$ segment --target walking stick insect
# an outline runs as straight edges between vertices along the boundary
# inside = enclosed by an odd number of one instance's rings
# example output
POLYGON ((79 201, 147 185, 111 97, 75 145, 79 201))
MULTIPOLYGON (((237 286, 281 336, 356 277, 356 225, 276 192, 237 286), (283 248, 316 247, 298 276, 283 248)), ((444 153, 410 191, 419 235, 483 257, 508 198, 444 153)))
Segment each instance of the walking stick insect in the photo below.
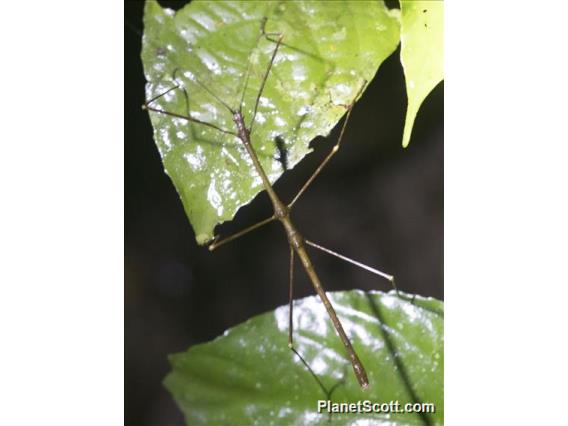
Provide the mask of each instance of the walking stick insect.
POLYGON ((236 137, 245 149, 252 162, 252 167, 261 180, 263 187, 270 199, 274 212, 271 216, 228 237, 213 240, 208 247, 211 251, 248 233, 274 221, 280 221, 286 234, 290 250, 289 277, 289 322, 288 347, 307 365, 294 347, 293 332, 293 285, 295 256, 299 257, 305 271, 322 302, 347 353, 359 385, 363 388, 367 388, 369 384, 366 371, 329 300, 305 247, 310 246, 360 267, 386 279, 396 288, 393 276, 363 264, 317 244, 304 238, 292 221, 290 214, 295 204, 337 152, 341 144, 349 118, 356 100, 360 97, 367 82, 363 82, 353 101, 347 105, 342 105, 347 112, 336 144, 290 202, 286 205, 275 192, 252 144, 251 139, 261 97, 284 37, 282 33, 269 33, 265 32, 266 18, 263 18, 258 41, 263 37, 275 44, 267 67, 264 72, 254 105, 250 124, 246 124, 243 112, 244 96, 248 85, 251 68, 250 57, 241 98, 238 107, 232 107, 196 78, 193 80, 231 114, 234 129, 224 129, 215 124, 197 118, 191 115, 189 107, 186 115, 152 106, 156 100, 175 90, 181 90, 185 97, 187 106, 189 104, 187 91, 177 82, 174 71, 173 78, 175 85, 144 103, 142 107, 150 112, 184 120, 190 123, 211 128, 219 132, 236 137))

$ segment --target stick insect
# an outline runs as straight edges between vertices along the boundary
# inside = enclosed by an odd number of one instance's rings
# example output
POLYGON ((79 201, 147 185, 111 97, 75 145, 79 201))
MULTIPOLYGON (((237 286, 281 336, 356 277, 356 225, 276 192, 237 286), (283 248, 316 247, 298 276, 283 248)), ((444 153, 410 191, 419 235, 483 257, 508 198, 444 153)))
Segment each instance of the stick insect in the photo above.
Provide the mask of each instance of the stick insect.
POLYGON ((279 221, 282 225, 288 240, 290 256, 289 271, 289 320, 288 347, 309 367, 294 347, 293 332, 293 293, 295 256, 298 257, 315 290, 320 298, 347 353, 359 385, 364 389, 370 386, 366 371, 330 301, 316 272, 306 248, 310 246, 353 264, 388 280, 396 290, 394 277, 379 270, 363 264, 317 244, 304 238, 291 219, 290 213, 296 203, 340 148, 347 124, 355 102, 361 95, 367 82, 363 82, 353 101, 348 105, 342 105, 346 110, 346 116, 337 141, 331 150, 288 205, 282 201, 273 188, 251 142, 251 138, 261 97, 279 50, 283 43, 284 33, 269 33, 265 31, 267 18, 262 19, 259 38, 264 37, 275 45, 267 67, 263 74, 252 112, 250 123, 246 124, 243 112, 244 96, 248 85, 251 68, 250 57, 239 106, 235 109, 218 96, 208 87, 195 78, 195 82, 231 114, 234 129, 223 129, 215 124, 201 120, 191 115, 189 111, 185 114, 165 110, 153 105, 157 99, 175 90, 181 90, 188 102, 188 93, 175 79, 175 70, 173 78, 176 85, 145 102, 142 107, 150 112, 185 120, 190 123, 211 128, 219 132, 236 137, 245 149, 252 162, 254 170, 260 178, 263 186, 269 197, 274 211, 271 216, 228 237, 213 240, 208 247, 212 251, 248 233, 272 222, 279 221))

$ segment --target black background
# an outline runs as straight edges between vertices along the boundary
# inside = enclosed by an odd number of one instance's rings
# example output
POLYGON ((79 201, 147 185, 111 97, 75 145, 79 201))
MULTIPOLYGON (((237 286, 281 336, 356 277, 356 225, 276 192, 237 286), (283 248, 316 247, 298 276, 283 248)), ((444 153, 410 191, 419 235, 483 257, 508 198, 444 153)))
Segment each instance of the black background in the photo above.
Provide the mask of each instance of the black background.
MULTIPOLYGON (((125 6, 125 424, 141 426, 183 425, 183 417, 161 382, 169 370, 167 355, 211 339, 249 318, 287 303, 288 246, 280 225, 272 224, 212 253, 196 245, 193 232, 174 187, 164 172, 154 143, 148 115, 140 107, 144 101, 144 77, 140 60, 143 1, 129 1, 125 6)), ((443 83, 438 86, 422 105, 415 124, 409 149, 402 149, 401 143, 406 100, 403 72, 397 50, 382 66, 353 112, 342 148, 295 207, 292 219, 307 238, 394 275, 401 291, 443 299, 443 83)), ((327 290, 372 289, 389 290, 388 282, 328 255, 311 252, 317 270, 327 290)), ((293 170, 286 173, 274 187, 284 200, 290 200, 336 142, 336 130, 327 138, 317 138, 311 145, 316 149, 293 170)), ((217 228, 217 234, 229 235, 271 214, 269 199, 262 193, 249 205, 240 210, 235 220, 217 228)), ((314 294, 307 278, 297 269, 296 298, 314 294)), ((177 2, 160 2, 174 8, 177 2)))

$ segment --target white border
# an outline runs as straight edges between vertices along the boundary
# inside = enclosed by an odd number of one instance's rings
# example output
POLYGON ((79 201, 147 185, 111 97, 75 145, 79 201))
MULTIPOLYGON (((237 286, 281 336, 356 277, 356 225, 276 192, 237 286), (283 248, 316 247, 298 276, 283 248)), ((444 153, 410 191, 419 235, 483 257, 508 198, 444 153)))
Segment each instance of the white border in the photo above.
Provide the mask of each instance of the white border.
POLYGON ((86 4, 68 1, 9 2, 2 6, 0 32, 2 64, 0 68, 1 95, 0 214, 0 346, 0 425, 117 425, 123 422, 123 80, 123 11, 120 2, 101 0, 86 4))
MULTIPOLYGON (((2 346, 0 361, 0 424, 114 425, 123 422, 123 266, 122 37, 123 15, 120 3, 104 0, 86 6, 76 2, 6 3, 0 17, 2 150, 0 160, 0 258, 0 333, 2 346)), ((566 4, 562 2, 446 2, 445 266, 446 324, 445 404, 447 424, 554 424, 562 418, 567 374, 566 324, 567 286, 566 272, 568 231, 566 126, 566 4)))
POLYGON ((558 424, 565 416, 567 368, 566 330, 568 297, 565 267, 568 263, 568 159, 566 129, 567 76, 566 55, 566 2, 463 2, 447 1, 445 35, 445 272, 446 317, 445 400, 447 425, 558 424))

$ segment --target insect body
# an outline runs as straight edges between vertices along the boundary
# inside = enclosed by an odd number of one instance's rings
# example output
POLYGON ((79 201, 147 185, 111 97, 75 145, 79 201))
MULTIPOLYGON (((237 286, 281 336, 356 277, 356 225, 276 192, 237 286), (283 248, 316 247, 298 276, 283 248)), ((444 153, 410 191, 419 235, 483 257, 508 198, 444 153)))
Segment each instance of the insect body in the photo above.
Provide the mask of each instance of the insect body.
MULTIPOLYGON (((388 280, 394 285, 394 278, 390 275, 353 260, 305 239, 295 226, 290 217, 290 211, 300 197, 338 150, 354 103, 347 105, 343 105, 348 111, 337 142, 330 152, 289 204, 285 204, 275 192, 251 142, 251 136, 257 113, 259 102, 276 56, 279 49, 282 44, 283 35, 279 34, 277 39, 273 39, 263 30, 267 20, 263 19, 260 34, 276 44, 267 68, 264 74, 254 107, 250 124, 246 125, 242 109, 243 105, 243 98, 238 108, 233 108, 200 83, 203 88, 230 112, 236 131, 223 129, 214 124, 197 119, 190 114, 184 115, 163 110, 152 105, 155 100, 173 90, 181 88, 177 85, 147 102, 142 107, 152 112, 182 119, 200 125, 209 127, 226 134, 236 136, 242 144, 251 160, 253 167, 269 197, 274 211, 273 215, 262 221, 226 238, 212 241, 208 249, 213 250, 249 232, 274 221, 279 221, 282 225, 287 237, 290 249, 290 259, 289 282, 290 286, 289 315, 289 333, 288 346, 305 362, 294 348, 292 315, 293 311, 293 273, 294 257, 298 256, 304 269, 325 307, 351 362, 355 375, 361 387, 366 388, 369 384, 366 372, 330 301, 327 296, 306 249, 308 245, 340 258, 365 269, 388 280)), ((360 96, 366 84, 365 80, 355 98, 360 96)), ((283 146, 283 139, 277 136, 276 143, 283 146)), ((279 149, 281 158, 285 156, 285 149, 279 149)), ((183 91, 187 100, 187 92, 183 91)), ((243 94, 246 89, 247 78, 243 94)))

